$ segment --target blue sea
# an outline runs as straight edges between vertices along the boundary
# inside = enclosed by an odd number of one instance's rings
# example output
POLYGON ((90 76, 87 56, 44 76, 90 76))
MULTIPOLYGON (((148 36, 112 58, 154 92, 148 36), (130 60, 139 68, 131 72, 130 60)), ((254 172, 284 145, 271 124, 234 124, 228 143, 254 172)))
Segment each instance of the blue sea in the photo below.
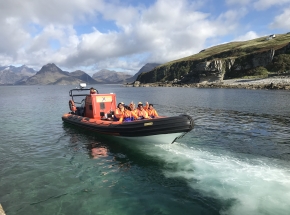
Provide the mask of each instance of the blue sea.
POLYGON ((69 112, 69 90, 78 86, 0 86, 0 202, 7 215, 53 215, 91 215, 95 214, 106 215, 165 215, 170 214, 221 215, 290 215, 290 91, 229 89, 163 88, 135 88, 118 85, 91 85, 101 93, 116 93, 118 102, 130 103, 139 101, 153 103, 159 115, 171 116, 185 114, 191 115, 195 123, 194 129, 173 144, 112 139, 65 124, 61 118, 63 114, 69 112))

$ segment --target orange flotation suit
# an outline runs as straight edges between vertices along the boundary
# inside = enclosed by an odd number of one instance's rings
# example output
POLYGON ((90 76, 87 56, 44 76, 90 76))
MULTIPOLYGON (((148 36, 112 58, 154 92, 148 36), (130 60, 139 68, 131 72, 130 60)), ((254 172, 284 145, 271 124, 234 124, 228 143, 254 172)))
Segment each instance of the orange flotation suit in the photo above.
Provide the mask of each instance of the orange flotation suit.
POLYGON ((142 119, 146 118, 144 119, 149 118, 148 115, 148 113, 143 109, 144 110, 137 109, 137 113, 138 119, 142 119))
POLYGON ((69 100, 69 107, 72 112, 75 112, 77 109, 73 100, 69 100))
POLYGON ((154 109, 147 109, 148 116, 152 117, 153 118, 158 117, 158 115, 157 111, 153 108, 154 109))
POLYGON ((123 116, 123 112, 118 108, 116 108, 114 116, 114 120, 117 121, 123 116))
POLYGON ((136 120, 138 117, 135 113, 129 110, 124 109, 126 110, 123 112, 122 118, 121 116, 119 120, 120 122, 125 121, 133 121, 135 117, 136 120))

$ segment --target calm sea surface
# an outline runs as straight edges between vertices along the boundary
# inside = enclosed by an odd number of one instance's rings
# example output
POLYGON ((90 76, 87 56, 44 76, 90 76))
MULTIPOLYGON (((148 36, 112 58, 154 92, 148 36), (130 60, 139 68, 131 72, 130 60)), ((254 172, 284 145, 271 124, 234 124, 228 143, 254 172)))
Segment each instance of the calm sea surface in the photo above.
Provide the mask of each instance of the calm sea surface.
POLYGON ((119 85, 94 85, 102 93, 116 92, 118 102, 149 102, 154 104, 159 114, 170 116, 186 113, 195 119, 195 128, 175 144, 165 144, 118 141, 96 135, 64 124, 60 117, 68 111, 69 90, 77 86, 0 86, 0 202, 8 215, 16 214, 27 215, 51 214, 68 215, 89 214, 115 215, 189 214, 270 215, 290 215, 290 91, 278 91, 230 89, 153 88, 126 88, 119 85))

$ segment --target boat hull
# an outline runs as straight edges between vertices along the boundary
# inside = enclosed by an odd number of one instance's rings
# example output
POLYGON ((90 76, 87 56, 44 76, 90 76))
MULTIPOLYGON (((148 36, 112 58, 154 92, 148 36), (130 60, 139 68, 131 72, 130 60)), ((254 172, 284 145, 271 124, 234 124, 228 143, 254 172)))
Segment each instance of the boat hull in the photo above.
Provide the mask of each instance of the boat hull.
POLYGON ((184 135, 188 132, 193 129, 194 124, 192 118, 187 115, 183 115, 171 117, 163 117, 152 119, 138 120, 130 122, 116 122, 104 120, 97 120, 85 117, 74 115, 69 113, 62 116, 62 120, 65 122, 91 131, 116 137, 134 140, 143 140, 147 141, 168 142, 173 142, 184 135))
POLYGON ((134 142, 135 143, 141 142, 150 143, 172 143, 176 141, 178 139, 182 137, 187 133, 185 132, 181 132, 179 133, 161 134, 156 135, 144 136, 132 137, 120 136, 116 136, 117 138, 129 140, 134 142))

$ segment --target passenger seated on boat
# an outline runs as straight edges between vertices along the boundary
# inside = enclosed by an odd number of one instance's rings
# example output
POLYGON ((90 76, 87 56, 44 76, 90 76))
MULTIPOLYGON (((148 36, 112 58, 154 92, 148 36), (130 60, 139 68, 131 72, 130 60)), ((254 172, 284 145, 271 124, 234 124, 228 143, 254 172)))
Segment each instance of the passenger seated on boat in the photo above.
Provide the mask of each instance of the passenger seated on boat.
POLYGON ((144 110, 142 102, 140 102, 138 103, 137 114, 138 118, 136 119, 150 119, 150 117, 149 117, 147 112, 144 110))
POLYGON ((152 118, 158 117, 158 114, 156 110, 154 109, 153 104, 149 104, 149 106, 147 110, 148 116, 152 118))
POLYGON ((144 109, 146 112, 149 108, 149 103, 147 101, 144 107, 144 109))
POLYGON ((124 105, 121 103, 119 103, 115 111, 114 117, 114 121, 118 121, 123 115, 124 105))
POLYGON ((135 104, 132 102, 134 101, 132 101, 129 106, 132 112, 137 115, 137 109, 135 108, 135 104))
POLYGON ((129 106, 125 106, 124 108, 123 115, 119 120, 119 122, 128 121, 133 121, 133 120, 138 118, 138 116, 134 113, 132 112, 129 106))

